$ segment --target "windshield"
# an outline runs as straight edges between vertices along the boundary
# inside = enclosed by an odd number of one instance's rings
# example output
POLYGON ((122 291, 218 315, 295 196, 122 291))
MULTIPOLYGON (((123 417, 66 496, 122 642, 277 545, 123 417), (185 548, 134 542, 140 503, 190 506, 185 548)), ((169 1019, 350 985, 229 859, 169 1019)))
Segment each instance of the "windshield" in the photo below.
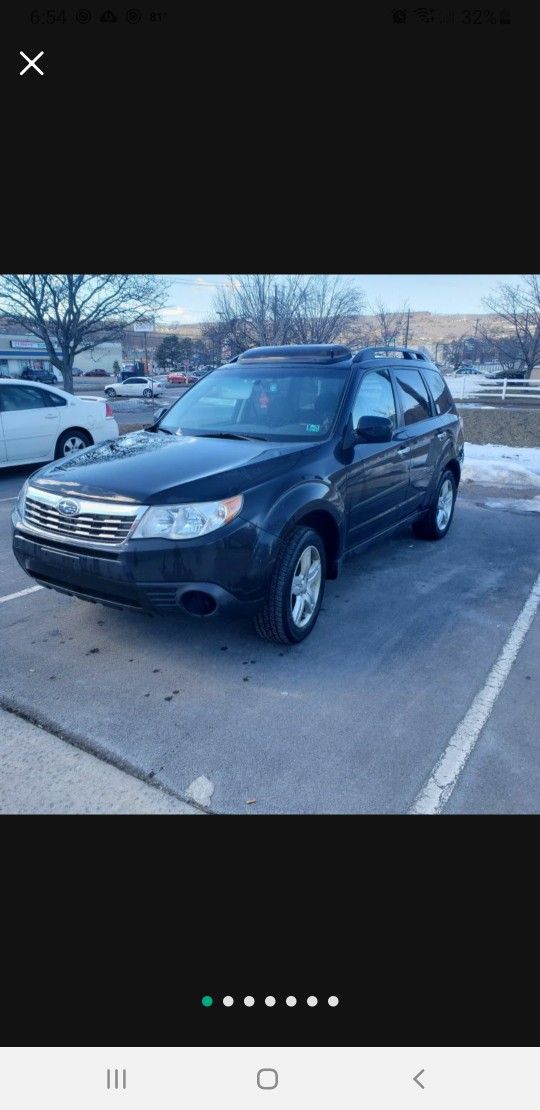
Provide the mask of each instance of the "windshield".
POLYGON ((159 423, 158 428, 180 435, 234 435, 277 440, 315 440, 325 438, 332 429, 349 372, 349 362, 333 367, 258 365, 233 365, 217 369, 194 386, 172 406, 159 423))

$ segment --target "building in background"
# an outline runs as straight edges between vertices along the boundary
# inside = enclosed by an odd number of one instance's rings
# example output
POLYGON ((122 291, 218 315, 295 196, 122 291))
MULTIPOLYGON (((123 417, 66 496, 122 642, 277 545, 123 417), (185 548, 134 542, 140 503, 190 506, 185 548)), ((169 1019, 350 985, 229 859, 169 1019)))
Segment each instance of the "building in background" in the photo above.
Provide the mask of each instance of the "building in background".
MULTIPOLYGON (((58 382, 62 382, 62 376, 59 370, 51 365, 45 343, 28 333, 9 331, 7 327, 0 324, 0 376, 20 378, 23 370, 27 368, 36 370, 51 369, 58 382)), ((93 350, 80 353, 76 356, 75 367, 80 370, 105 369, 114 374, 113 366, 114 362, 122 363, 122 347, 120 342, 105 342, 96 346, 93 350)), ((60 351, 56 343, 55 348, 60 351)))

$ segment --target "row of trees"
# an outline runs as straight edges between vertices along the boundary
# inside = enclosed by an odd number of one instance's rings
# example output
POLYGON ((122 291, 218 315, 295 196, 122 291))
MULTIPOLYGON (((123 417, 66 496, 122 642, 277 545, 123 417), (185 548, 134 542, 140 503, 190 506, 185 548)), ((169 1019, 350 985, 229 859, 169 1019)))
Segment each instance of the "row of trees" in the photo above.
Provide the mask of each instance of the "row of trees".
MULTIPOLYGON (((414 344, 414 336, 410 328, 410 313, 406 304, 392 311, 381 301, 369 306, 370 320, 365 314, 365 298, 352 279, 337 275, 261 275, 229 275, 228 285, 217 294, 214 305, 216 319, 202 333, 230 357, 252 346, 288 343, 327 343, 338 341, 354 346, 414 344)), ((522 281, 516 285, 504 282, 483 302, 491 315, 488 327, 484 322, 474 336, 464 335, 446 344, 437 344, 441 349, 441 361, 456 368, 465 361, 498 362, 503 368, 516 369, 528 379, 534 366, 540 362, 540 275, 523 275, 522 281)))
MULTIPOLYGON (((170 366, 195 358, 214 364, 253 346, 290 343, 328 343, 338 341, 354 346, 402 343, 412 345, 415 339, 409 328, 410 314, 405 306, 392 312, 380 301, 371 307, 371 320, 365 316, 366 300, 352 278, 341 275, 287 275, 253 274, 229 276, 229 283, 218 292, 215 302, 215 319, 203 328, 200 342, 168 336, 159 347, 158 361, 170 366)), ((76 355, 106 341, 121 340, 125 329, 160 311, 166 302, 170 283, 154 275, 103 274, 0 274, 0 313, 4 319, 44 342, 51 364, 61 371, 66 389, 73 391, 72 371, 76 355)), ((526 377, 540 360, 540 275, 525 275, 517 285, 501 284, 496 292, 483 303, 496 319, 489 329, 483 328, 474 337, 464 336, 443 348, 443 356, 455 364, 471 358, 498 361, 504 366, 517 365, 526 377)))
POLYGON ((214 304, 215 319, 203 328, 203 338, 211 347, 224 350, 226 357, 231 357, 250 347, 291 343, 325 343, 340 342, 356 346, 410 342, 409 313, 406 305, 393 312, 380 301, 367 307, 364 295, 352 279, 341 275, 306 275, 238 274, 229 276, 228 285, 217 294, 214 304), (364 315, 366 309, 371 313, 371 320, 364 315))
POLYGON ((182 367, 185 362, 191 363, 197 354, 196 347, 192 339, 188 337, 180 339, 179 337, 173 334, 165 337, 159 344, 155 352, 154 359, 160 369, 176 370, 182 367))

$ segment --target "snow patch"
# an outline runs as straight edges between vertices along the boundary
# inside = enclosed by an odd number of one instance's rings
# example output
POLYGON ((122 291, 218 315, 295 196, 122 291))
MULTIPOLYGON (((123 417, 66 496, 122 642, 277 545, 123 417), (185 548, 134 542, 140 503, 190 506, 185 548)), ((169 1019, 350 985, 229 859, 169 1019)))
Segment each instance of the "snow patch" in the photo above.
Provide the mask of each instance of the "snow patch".
POLYGON ((462 481, 519 488, 535 486, 540 487, 540 448, 511 447, 504 445, 490 444, 482 445, 465 443, 465 459, 462 471, 462 481))
POLYGON ((540 495, 531 498, 513 499, 487 499, 482 503, 487 507, 493 509, 501 509, 513 512, 524 513, 535 512, 540 513, 540 495))
POLYGON ((186 796, 201 805, 205 806, 209 806, 215 789, 214 783, 203 774, 191 783, 186 792, 186 796))

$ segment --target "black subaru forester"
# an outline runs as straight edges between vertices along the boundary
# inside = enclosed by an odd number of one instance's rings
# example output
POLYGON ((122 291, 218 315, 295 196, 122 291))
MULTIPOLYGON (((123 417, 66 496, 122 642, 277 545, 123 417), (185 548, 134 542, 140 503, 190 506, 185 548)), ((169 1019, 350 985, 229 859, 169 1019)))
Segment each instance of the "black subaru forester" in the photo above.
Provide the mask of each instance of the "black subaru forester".
POLYGON ((464 450, 461 420, 443 378, 422 350, 367 348, 355 354, 345 346, 334 344, 254 348, 208 374, 162 413, 151 428, 90 448, 38 470, 24 485, 13 514, 13 548, 20 565, 39 583, 92 602, 168 614, 178 612, 206 618, 218 613, 253 614, 259 635, 278 643, 296 643, 306 638, 316 623, 327 578, 336 579, 342 558, 410 521, 417 535, 436 540, 446 535, 452 519, 464 450))

